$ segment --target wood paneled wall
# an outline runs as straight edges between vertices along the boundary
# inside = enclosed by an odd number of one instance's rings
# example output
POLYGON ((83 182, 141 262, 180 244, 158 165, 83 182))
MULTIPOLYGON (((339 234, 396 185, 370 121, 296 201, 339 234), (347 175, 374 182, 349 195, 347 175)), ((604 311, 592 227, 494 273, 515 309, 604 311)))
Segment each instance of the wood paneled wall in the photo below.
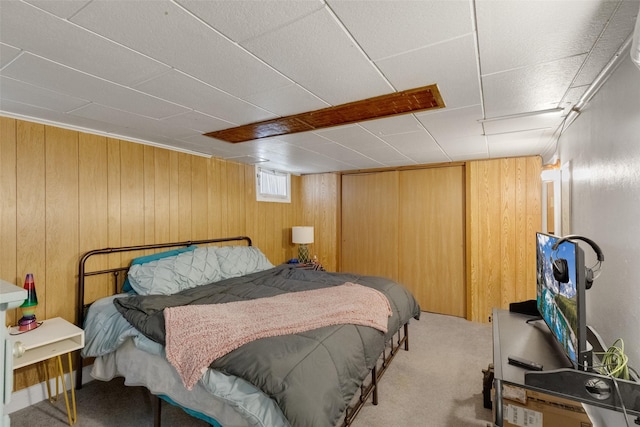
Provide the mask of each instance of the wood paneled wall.
POLYGON ((314 243, 309 245, 310 255, 317 255, 319 261, 327 271, 338 271, 338 262, 340 258, 339 246, 340 214, 340 175, 333 173, 319 174, 301 176, 301 186, 300 195, 302 202, 302 213, 299 225, 309 225, 314 226, 314 243))
MULTIPOLYGON (((197 156, 0 116, 0 278, 22 287, 26 273, 34 273, 38 299, 37 318, 42 319, 60 316, 74 323, 75 315, 78 261, 84 252, 97 248, 242 235, 248 235, 275 265, 296 255, 296 247, 291 243, 290 228, 308 217, 316 227, 316 239, 321 258, 335 253, 336 228, 335 175, 304 177, 306 199, 312 204, 303 214, 301 192, 302 177, 292 176, 292 204, 255 202, 254 166, 197 156), (333 197, 333 204, 324 204, 333 197)), ((15 376, 18 389, 42 380, 33 369, 25 368, 15 376)), ((113 253, 100 267, 121 266, 132 257, 113 253)), ((88 292, 87 299, 102 296, 108 286, 107 279, 94 279, 105 281, 88 292)), ((21 315, 18 309, 8 312, 7 322, 14 324, 21 315)))
POLYGON ((508 308, 509 303, 535 298, 535 232, 541 229, 541 157, 526 157, 468 162, 466 171, 467 205, 466 247, 467 255, 467 319, 487 323, 493 307, 508 308))
POLYGON ((461 317, 466 317, 465 234, 465 190, 464 165, 440 167, 400 171, 399 195, 400 213, 398 225, 399 231, 399 281, 412 291, 422 310, 461 317))
POLYGON ((398 224, 399 214, 398 197, 399 171, 372 172, 342 175, 341 252, 341 271, 345 272, 386 277, 395 280, 399 280, 398 268, 399 228, 398 224))

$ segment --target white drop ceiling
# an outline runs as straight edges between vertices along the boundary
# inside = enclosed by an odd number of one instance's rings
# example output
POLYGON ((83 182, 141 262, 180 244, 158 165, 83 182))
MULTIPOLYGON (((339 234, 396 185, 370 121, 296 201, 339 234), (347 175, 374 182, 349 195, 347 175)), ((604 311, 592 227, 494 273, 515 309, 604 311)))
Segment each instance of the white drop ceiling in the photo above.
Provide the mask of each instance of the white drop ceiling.
POLYGON ((212 1, 194 0, 0 0, 0 114, 198 154, 251 163, 298 174, 388 167, 539 154, 549 160, 570 109, 583 105, 583 98, 606 65, 627 45, 634 28, 640 1, 583 0, 438 0, 390 1, 318 0, 212 1), (235 144, 205 137, 203 133, 331 106, 436 83, 447 108, 235 144))

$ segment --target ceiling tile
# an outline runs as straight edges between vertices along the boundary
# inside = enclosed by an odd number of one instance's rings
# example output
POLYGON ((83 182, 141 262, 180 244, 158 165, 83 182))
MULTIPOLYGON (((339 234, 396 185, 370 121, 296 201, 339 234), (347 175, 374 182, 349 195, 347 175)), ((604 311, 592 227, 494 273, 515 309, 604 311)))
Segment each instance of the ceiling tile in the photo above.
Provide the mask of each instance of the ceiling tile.
POLYGON ((402 115, 379 119, 363 122, 359 125, 372 133, 379 136, 391 135, 412 132, 422 130, 422 127, 413 114, 404 114, 402 115))
POLYGON ((3 42, 75 69, 127 86, 165 72, 169 69, 158 62, 109 41, 55 16, 22 2, 16 1, 2 1, 2 12, 0 16, 0 38, 3 42))
POLYGON ((617 1, 584 0, 578 1, 558 1, 552 0, 540 1, 476 0, 478 27, 478 35, 482 74, 486 75, 525 66, 553 61, 571 56, 585 54, 590 50, 617 4, 617 1))
POLYGON ((487 142, 485 137, 481 135, 473 135, 475 136, 470 136, 454 138, 448 138, 440 144, 443 150, 452 161, 456 161, 488 158, 489 152, 487 142))
POLYGON ((162 119, 160 121, 172 126, 182 127, 195 130, 201 133, 205 133, 215 129, 223 129, 229 126, 229 122, 224 121, 196 111, 191 111, 184 113, 162 119))
POLYGON ((434 140, 425 130, 415 132, 390 135, 383 137, 384 141, 402 153, 411 157, 416 153, 425 152, 433 153, 441 150, 434 140))
POLYGON ((167 65, 184 72, 226 92, 241 96, 261 91, 265 87, 280 87, 290 84, 290 81, 257 59, 174 3, 167 1, 132 1, 119 3, 119 7, 115 8, 108 2, 93 2, 79 12, 72 20, 82 26, 162 62, 167 65))
POLYGON ((374 148, 360 150, 361 154, 381 163, 388 166, 393 164, 406 163, 408 159, 408 157, 397 150, 388 145, 374 148))
POLYGON ((324 3, 319 0, 308 0, 304 1, 294 0, 274 0, 263 2, 253 0, 241 1, 205 2, 201 0, 177 0, 178 3, 233 41, 240 42, 274 30, 324 7, 324 3))
POLYGON ((417 164, 443 163, 450 162, 453 160, 440 150, 433 150, 431 151, 424 151, 413 153, 407 153, 407 155, 411 160, 417 164))
POLYGON ((4 67, 17 57, 21 53, 20 49, 8 45, 0 42, 0 70, 4 67))
POLYGON ((376 60, 414 50, 473 32, 473 24, 471 18, 471 2, 465 1, 375 1, 328 0, 329 5, 371 59, 376 60))
POLYGON ((362 127, 355 125, 348 125, 344 126, 339 126, 315 131, 314 133, 321 136, 326 139, 352 148, 358 150, 368 148, 377 148, 385 145, 383 141, 362 127))
POLYGON ((242 44, 257 56, 326 102, 335 105, 346 103, 392 92, 393 90, 372 64, 356 46, 326 9, 316 12, 277 30, 242 44))
POLYGON ((574 76, 579 69, 584 60, 585 55, 580 55, 535 66, 508 71, 482 77, 484 94, 486 118, 492 118, 519 113, 545 110, 558 107, 574 76))
POLYGON ((416 117, 439 143, 443 143, 450 138, 456 138, 468 136, 479 135, 483 134, 483 128, 479 121, 483 119, 482 114, 482 110, 480 105, 475 105, 456 109, 448 109, 438 110, 430 112, 416 113, 416 117))
POLYGON ((534 154, 548 155, 557 149, 557 120, 578 103, 604 65, 614 57, 633 28, 638 11, 638 0, 486 0, 380 1, 328 0, 211 1, 189 0, 115 1, 92 0, 0 0, 0 108, 2 114, 174 149, 184 152, 250 161, 266 158, 268 166, 297 173, 326 172, 534 154), (232 145, 206 136, 201 133, 318 109, 436 83, 445 102, 446 108, 232 145), (565 111, 551 122, 539 123, 522 117, 492 122, 480 119, 528 114, 557 107, 565 111))
POLYGON ((351 165, 362 164, 363 161, 367 161, 373 163, 374 161, 370 159, 363 158, 363 155, 356 151, 338 144, 328 143, 329 144, 317 145, 312 148, 308 148, 306 149, 312 152, 322 154, 328 157, 347 163, 351 165))
POLYGON ((64 19, 68 19, 76 13, 92 0, 23 0, 26 2, 64 19))
POLYGON ((447 108, 453 108, 477 104, 481 103, 477 63, 473 35, 463 37, 420 49, 404 54, 375 62, 383 73, 399 91, 436 83, 447 108))
POLYGON ((316 145, 321 145, 325 144, 329 141, 318 134, 311 132, 302 132, 297 134, 281 135, 275 138, 278 140, 281 140, 292 145, 294 145, 306 148, 312 147, 316 145))
POLYGON ((246 96, 245 100, 257 106, 273 113, 279 116, 286 116, 325 108, 331 106, 295 83, 287 86, 273 89, 268 88, 264 91, 246 96))
POLYGON ((136 86, 135 89, 172 102, 181 105, 188 106, 203 113, 216 117, 230 123, 225 127, 276 118, 274 114, 230 95, 211 86, 197 80, 183 73, 175 70, 136 86))
POLYGON ((2 93, 2 98, 0 101, 0 105, 6 100, 10 100, 51 110, 62 112, 66 112, 87 104, 89 101, 55 92, 35 86, 4 76, 0 76, 0 93, 2 93))
POLYGON ((539 154, 547 146, 553 135, 553 130, 533 130, 531 131, 494 135, 487 136, 490 156, 496 158, 510 156, 526 156, 539 154))
POLYGON ((123 128, 134 129, 144 133, 150 140, 155 136, 160 136, 165 138, 178 139, 187 137, 199 133, 199 132, 190 129, 170 126, 164 122, 146 117, 140 116, 98 104, 93 103, 68 113, 71 115, 107 122, 123 128))
POLYGON ((65 93, 71 96, 87 100, 125 111, 149 117, 158 118, 166 117, 188 111, 188 109, 119 85, 111 83, 29 54, 23 54, 2 71, 3 75, 41 87, 45 87, 56 92, 65 93))
POLYGON ((73 116, 68 114, 39 107, 3 99, 0 102, 0 110, 6 111, 12 114, 41 123, 42 122, 65 128, 72 128, 88 130, 100 133, 108 132, 114 129, 115 126, 102 121, 98 121, 82 117, 73 116))

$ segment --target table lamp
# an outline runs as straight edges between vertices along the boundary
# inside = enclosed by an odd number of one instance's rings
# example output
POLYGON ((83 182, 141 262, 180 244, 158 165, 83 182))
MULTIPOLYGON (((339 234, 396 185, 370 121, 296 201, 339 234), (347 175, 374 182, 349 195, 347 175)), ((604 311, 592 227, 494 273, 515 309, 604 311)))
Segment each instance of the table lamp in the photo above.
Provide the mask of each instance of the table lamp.
POLYGON ((292 229, 292 242, 299 245, 298 250, 298 256, 299 262, 305 264, 310 261, 308 248, 307 245, 314 242, 314 228, 311 226, 293 226, 292 229))
POLYGON ((33 274, 27 274, 25 279, 24 288, 27 292, 27 297, 23 304, 19 306, 24 316, 19 320, 19 331, 24 332, 37 328, 39 325, 37 322, 35 313, 38 302, 33 274))

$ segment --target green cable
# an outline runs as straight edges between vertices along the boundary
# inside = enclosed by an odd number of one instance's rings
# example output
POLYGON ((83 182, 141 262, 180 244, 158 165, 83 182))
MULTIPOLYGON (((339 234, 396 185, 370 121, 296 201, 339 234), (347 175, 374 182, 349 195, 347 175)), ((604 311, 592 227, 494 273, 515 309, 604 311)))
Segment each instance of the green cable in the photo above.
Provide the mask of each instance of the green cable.
POLYGON ((595 353, 601 355, 602 355, 600 369, 602 374, 626 380, 629 380, 628 358, 624 353, 624 341, 620 338, 615 341, 613 345, 608 348, 606 352, 602 353, 595 353), (618 342, 621 346, 617 346, 618 342))

